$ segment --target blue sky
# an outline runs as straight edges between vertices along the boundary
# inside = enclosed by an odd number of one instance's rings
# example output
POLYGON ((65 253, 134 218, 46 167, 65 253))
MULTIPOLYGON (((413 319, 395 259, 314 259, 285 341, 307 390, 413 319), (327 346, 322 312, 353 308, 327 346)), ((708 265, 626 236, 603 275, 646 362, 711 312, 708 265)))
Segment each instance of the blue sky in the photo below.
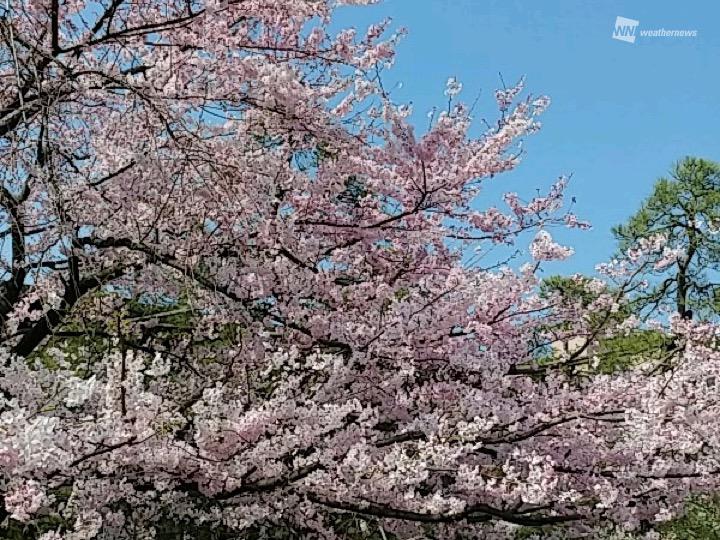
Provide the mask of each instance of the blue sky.
POLYGON ((410 31, 399 46, 395 67, 384 75, 386 87, 402 81, 402 87, 392 92, 398 102, 412 102, 420 131, 427 123, 426 114, 434 105, 444 106, 444 82, 453 75, 464 84, 463 99, 470 102, 481 91, 478 116, 495 119, 493 91, 500 85, 499 72, 508 84, 525 75, 528 92, 549 95, 553 103, 542 119, 544 129, 524 142, 525 158, 517 170, 497 177, 485 196, 488 204, 496 204, 502 191, 515 191, 528 197, 549 186, 559 175, 574 175, 568 194, 577 198, 576 213, 593 224, 592 231, 554 231, 555 237, 574 246, 576 253, 571 260, 553 266, 548 270, 565 273, 589 272, 615 250, 609 228, 628 217, 649 193, 656 178, 666 173, 673 162, 689 154, 720 161, 720 8, 720 1, 683 1, 549 0, 542 2, 510 0, 386 0, 375 6, 339 10, 337 25, 362 28, 389 15, 395 27, 404 26, 410 31), (697 38, 640 37, 632 44, 611 39, 616 16, 639 20, 641 29, 698 30, 697 38))

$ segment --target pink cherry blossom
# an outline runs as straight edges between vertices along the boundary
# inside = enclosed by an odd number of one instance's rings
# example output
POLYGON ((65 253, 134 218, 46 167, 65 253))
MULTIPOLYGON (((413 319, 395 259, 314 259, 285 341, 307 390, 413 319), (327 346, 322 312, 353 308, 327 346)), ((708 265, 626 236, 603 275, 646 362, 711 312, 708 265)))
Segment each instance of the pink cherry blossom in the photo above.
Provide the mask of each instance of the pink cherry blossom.
POLYGON ((0 280, 0 519, 55 526, 42 540, 152 537, 169 521, 186 528, 198 524, 242 534, 252 528, 281 527, 309 537, 346 538, 337 514, 351 514, 399 538, 419 538, 432 526, 439 537, 507 538, 513 527, 556 525, 577 536, 615 524, 637 528, 678 513, 687 494, 718 490, 720 450, 717 391, 720 372, 716 327, 674 317, 654 323, 682 345, 664 365, 642 365, 621 374, 599 375, 589 369, 600 338, 629 330, 613 316, 651 253, 664 249, 662 239, 650 239, 601 268, 604 278, 586 284, 597 296, 589 306, 538 292, 543 261, 567 258, 573 251, 554 242, 547 228, 584 225, 563 207, 564 178, 530 200, 515 192, 498 202, 484 199, 486 184, 519 165, 519 140, 536 132, 548 98, 522 97, 523 83, 497 92, 498 120, 477 136, 455 79, 447 89, 452 101, 423 133, 410 122, 410 107, 390 96, 378 74, 391 65, 402 31, 384 24, 340 31, 333 25, 334 1, 296 0, 97 2, 14 1, 0 22, 4 63, 0 63, 0 160, 2 164, 0 280), (526 231, 536 232, 527 262, 516 270, 486 255, 497 243, 526 247, 526 231))
POLYGON ((551 260, 555 259, 560 260, 567 258, 573 254, 573 250, 570 248, 562 246, 554 242, 551 235, 547 231, 541 230, 537 234, 531 244, 530 249, 532 255, 535 260, 551 260))

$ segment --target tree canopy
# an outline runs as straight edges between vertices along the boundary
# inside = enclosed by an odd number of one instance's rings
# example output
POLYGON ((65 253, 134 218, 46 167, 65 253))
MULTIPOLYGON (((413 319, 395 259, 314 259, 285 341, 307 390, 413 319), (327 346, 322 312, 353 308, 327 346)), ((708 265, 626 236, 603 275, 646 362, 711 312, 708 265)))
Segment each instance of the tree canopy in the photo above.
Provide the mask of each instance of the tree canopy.
POLYGON ((377 537, 506 538, 520 527, 557 527, 575 536, 617 525, 640 532, 678 512, 687 495, 717 489, 720 457, 716 389, 720 366, 715 327, 676 317, 669 324, 685 345, 670 378, 646 365, 618 373, 571 377, 564 369, 603 337, 633 330, 633 320, 614 317, 638 274, 657 254, 656 243, 641 242, 625 257, 602 268, 607 280, 591 279, 592 297, 585 303, 538 291, 542 263, 567 258, 573 251, 553 241, 549 228, 584 225, 563 209, 564 177, 528 201, 513 192, 496 202, 482 200, 485 183, 519 164, 518 141, 536 131, 548 98, 526 95, 521 84, 497 90, 498 119, 476 138, 469 135, 472 109, 459 101, 460 84, 451 78, 445 91, 449 105, 421 136, 414 133, 407 106, 393 102, 380 77, 393 61, 395 40, 388 23, 331 33, 334 2, 321 0, 44 1, 13 1, 0 19, 0 220, 3 243, 0 294, 0 528, 43 540, 151 538, 167 528, 267 539, 275 529, 293 538, 345 538, 349 532, 368 530, 377 537), (464 266, 466 253, 500 243, 520 242, 526 230, 533 234, 527 263, 515 270, 489 261, 464 266), (579 338, 578 349, 547 362, 540 354, 553 340, 579 338))

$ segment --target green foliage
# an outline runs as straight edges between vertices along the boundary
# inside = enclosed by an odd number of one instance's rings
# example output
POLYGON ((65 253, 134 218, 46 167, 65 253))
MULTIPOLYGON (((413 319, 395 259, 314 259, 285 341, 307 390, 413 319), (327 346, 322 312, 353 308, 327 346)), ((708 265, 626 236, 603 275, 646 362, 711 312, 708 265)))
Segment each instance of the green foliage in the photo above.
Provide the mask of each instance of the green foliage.
MULTIPOLYGON (((587 356, 597 358, 599 362, 593 371, 607 374, 623 370, 649 360, 660 358, 671 344, 671 339, 660 331, 643 328, 638 328, 625 333, 617 333, 606 337, 601 331, 596 340, 588 349, 587 356)), ((570 277, 555 275, 545 279, 540 286, 541 297, 548 298, 557 294, 564 302, 577 302, 585 309, 598 298, 598 294, 588 289, 590 278, 583 276, 570 277)), ((633 314, 633 303, 622 300, 616 312, 601 311, 585 314, 588 318, 589 328, 593 329, 621 323, 633 314)), ((553 357, 538 359, 538 365, 553 364, 553 357)), ((616 291, 608 290, 609 294, 616 294, 616 291)))
MULTIPOLYGON (((540 286, 540 296, 543 298, 550 298, 553 294, 557 294, 564 303, 579 303, 582 308, 587 308, 593 302, 598 299, 599 294, 590 290, 589 285, 591 278, 582 275, 566 276, 555 275, 544 279, 540 286)), ((599 324, 601 319, 606 322, 613 321, 619 322, 625 319, 634 312, 630 306, 622 297, 617 311, 611 314, 603 311, 589 314, 599 324)), ((617 291, 608 288, 605 293, 616 295, 617 291)))
POLYGON ((693 498, 686 503, 684 515, 659 527, 662 540, 720 540, 720 497, 707 497, 693 498))
POLYGON ((624 370, 654 358, 659 358, 670 343, 669 337, 656 330, 644 329, 635 329, 625 335, 618 335, 600 339, 594 353, 599 360, 597 371, 607 374, 624 370))
POLYGON ((572 300, 581 302, 582 306, 586 307, 597 298, 597 294, 590 292, 586 286, 591 279, 583 276, 572 277, 557 275, 553 275, 543 280, 540 286, 540 296, 545 299, 549 298, 552 294, 559 294, 561 298, 568 300, 572 300))
POLYGON ((720 269, 720 164, 699 158, 687 157, 673 166, 669 178, 661 178, 657 181, 651 194, 642 204, 640 208, 626 223, 612 228, 621 253, 636 244, 639 239, 661 234, 667 236, 669 248, 681 250, 683 254, 673 264, 661 269, 653 268, 652 263, 661 259, 662 254, 658 254, 648 267, 643 277, 653 277, 651 290, 635 296, 634 310, 638 313, 650 313, 662 306, 671 307, 688 318, 697 315, 703 318, 715 317, 720 311, 717 273, 720 269))

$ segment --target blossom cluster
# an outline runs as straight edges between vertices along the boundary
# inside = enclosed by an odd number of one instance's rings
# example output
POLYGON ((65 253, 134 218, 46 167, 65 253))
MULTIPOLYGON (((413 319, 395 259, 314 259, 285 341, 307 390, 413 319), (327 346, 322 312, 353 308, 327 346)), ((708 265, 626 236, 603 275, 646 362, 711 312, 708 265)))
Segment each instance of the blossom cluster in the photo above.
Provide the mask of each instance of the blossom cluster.
MULTIPOLYGON (((548 228, 586 226, 563 208, 564 178, 528 202, 510 192, 502 210, 482 200, 485 183, 519 164, 519 140, 537 131, 547 98, 521 98, 524 82, 496 93, 500 119, 477 137, 471 136, 471 108, 458 101, 462 85, 450 79, 445 93, 452 103, 419 135, 411 124, 409 107, 395 103, 380 81, 402 31, 391 34, 388 23, 332 33, 332 2, 322 0, 217 2, 167 0, 127 3, 69 2, 18 2, 4 19, 0 87, 3 180, 0 219, 11 247, 1 252, 0 308, 0 522, 34 529, 43 540, 150 538, 164 527, 205 525, 234 533, 278 527, 311 537, 346 538, 340 514, 355 514, 400 538, 415 538, 431 525, 445 538, 459 531, 471 537, 506 538, 511 527, 552 525, 580 531, 618 521, 632 528, 673 514, 689 490, 714 489, 720 440, 714 428, 717 358, 714 329, 673 319, 672 331, 688 343, 672 380, 635 371, 613 376, 577 377, 570 371, 610 328, 596 328, 596 314, 616 310, 618 302, 597 279, 588 285, 599 294, 591 308, 538 295, 540 263, 570 257, 572 250, 554 242, 548 228), (481 257, 497 243, 516 244, 524 231, 534 231, 527 264, 516 270, 481 257), (580 339, 580 348, 560 359, 547 350, 556 339, 580 339)), ((643 257, 635 253, 607 269, 611 279, 623 279, 643 257)))

